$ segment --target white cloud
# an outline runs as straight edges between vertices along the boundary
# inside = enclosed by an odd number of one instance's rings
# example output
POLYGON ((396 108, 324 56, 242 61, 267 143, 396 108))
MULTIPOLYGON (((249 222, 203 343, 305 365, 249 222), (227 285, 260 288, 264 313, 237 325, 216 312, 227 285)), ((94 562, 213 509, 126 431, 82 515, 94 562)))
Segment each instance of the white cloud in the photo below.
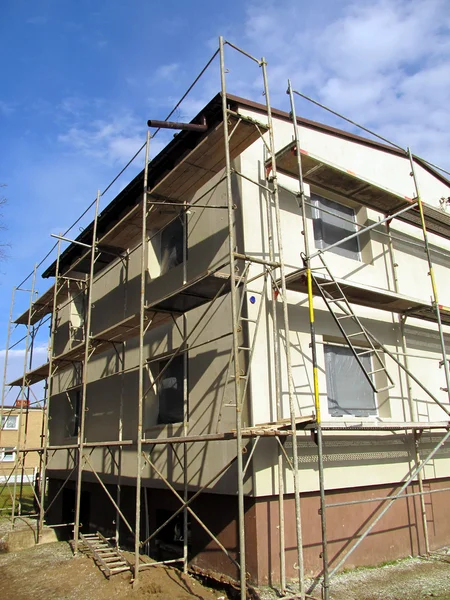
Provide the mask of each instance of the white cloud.
MULTIPOLYGON (((337 3, 324 1, 307 7, 287 0, 276 2, 270 0, 262 4, 251 2, 247 5, 244 36, 253 54, 267 56, 272 103, 286 105, 285 93, 287 77, 291 78, 295 88, 356 120, 404 146, 410 145, 413 151, 445 166, 450 166, 448 132, 450 125, 450 113, 447 108, 450 91, 450 13, 447 0, 349 0, 337 3)), ((324 112, 319 112, 305 102, 299 101, 298 113, 343 127, 349 127, 324 112)), ((241 77, 239 92, 253 93, 250 78, 243 82, 241 77)))
POLYGON ((139 148, 145 139, 145 122, 139 120, 129 112, 123 112, 122 114, 114 116, 109 120, 96 120, 71 126, 66 133, 58 135, 58 140, 64 144, 70 150, 88 157, 97 159, 102 162, 111 166, 127 162, 139 148))
POLYGON ((179 73, 180 67, 178 63, 171 63, 169 64, 162 65, 158 68, 156 70, 154 78, 157 80, 171 80, 175 78, 179 73))
POLYGON ((11 115, 14 111, 14 108, 12 104, 0 100, 0 115, 7 116, 11 115))
POLYGON ((27 24, 36 25, 45 25, 48 21, 47 17, 41 16, 36 16, 34 17, 30 17, 26 22, 27 24))

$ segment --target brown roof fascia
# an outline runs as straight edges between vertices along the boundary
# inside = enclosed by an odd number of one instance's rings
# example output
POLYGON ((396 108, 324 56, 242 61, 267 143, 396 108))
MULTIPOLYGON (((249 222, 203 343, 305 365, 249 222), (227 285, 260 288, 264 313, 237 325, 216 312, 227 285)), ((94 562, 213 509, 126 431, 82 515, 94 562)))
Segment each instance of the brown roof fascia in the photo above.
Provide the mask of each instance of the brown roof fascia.
MULTIPOLYGON (((399 148, 360 136, 341 129, 326 125, 322 123, 297 116, 297 123, 304 127, 342 138, 367 146, 407 158, 406 154, 402 152, 399 148)), ((265 105, 236 96, 227 94, 229 100, 237 105, 253 110, 262 114, 267 114, 267 109, 265 105)), ((450 186, 450 180, 448 179, 436 169, 430 166, 425 160, 413 155, 414 161, 446 185, 450 186)), ((289 113, 272 107, 272 115, 282 120, 290 122, 292 121, 289 113)))

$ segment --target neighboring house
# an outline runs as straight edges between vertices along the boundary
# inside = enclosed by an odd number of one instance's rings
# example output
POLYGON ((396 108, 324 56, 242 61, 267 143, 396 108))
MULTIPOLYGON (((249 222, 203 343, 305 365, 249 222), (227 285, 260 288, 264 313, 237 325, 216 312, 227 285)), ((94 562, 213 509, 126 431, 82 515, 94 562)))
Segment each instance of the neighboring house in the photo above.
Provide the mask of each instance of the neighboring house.
POLYGON ((20 443, 20 448, 34 448, 41 445, 41 439, 43 423, 43 409, 34 407, 24 408, 5 406, 3 410, 2 423, 0 434, 0 482, 18 483, 23 479, 24 483, 33 483, 40 468, 39 453, 31 452, 27 455, 24 465, 21 461, 16 467, 17 451, 20 443))
MULTIPOLYGON (((238 549, 236 464, 211 483, 212 477, 237 456, 234 439, 195 441, 187 445, 186 463, 170 442, 150 448, 152 439, 226 434, 236 427, 230 354, 232 347, 230 303, 227 291, 229 256, 227 211, 206 205, 225 206, 227 189, 223 176, 223 139, 211 142, 222 121, 221 98, 217 95, 198 115, 208 123, 207 133, 181 132, 149 165, 149 190, 156 190, 154 198, 201 201, 184 216, 177 204, 154 205, 148 217, 147 279, 145 289, 146 317, 143 426, 144 451, 152 450, 154 468, 142 463, 141 541, 181 505, 160 476, 164 476, 182 496, 185 482, 190 493, 207 486, 191 507, 234 557, 238 549), (187 350, 168 363, 185 334, 190 335, 187 350)), ((360 363, 318 293, 317 285, 330 283, 323 265, 316 257, 315 320, 319 388, 323 425, 326 503, 338 505, 327 510, 330 563, 354 538, 381 503, 369 501, 392 494, 413 469, 418 453, 425 457, 445 433, 449 417, 426 393, 421 384, 448 408, 448 402, 440 344, 431 303, 431 288, 416 210, 409 221, 396 219, 334 248, 324 256, 331 272, 342 282, 356 316, 401 362, 409 352, 409 367, 419 382, 410 379, 385 352, 375 353, 365 337, 347 328, 360 363), (436 428, 414 431, 410 423, 419 421, 436 428), (359 500, 357 506, 340 503, 359 500)), ((133 544, 133 538, 107 494, 117 502, 132 527, 135 521, 136 445, 139 388, 140 218, 143 178, 142 172, 101 212, 98 222, 99 251, 93 286, 90 359, 88 363, 84 441, 87 445, 81 497, 82 530, 120 536, 121 544, 133 544)), ((408 159, 397 149, 320 124, 299 119, 300 137, 307 163, 304 174, 308 202, 306 220, 311 254, 384 217, 382 200, 397 198, 399 208, 415 196, 408 159)), ((50 445, 67 447, 55 453, 48 468, 51 523, 72 522, 75 504, 76 452, 82 419, 82 365, 86 324, 88 259, 82 246, 71 244, 60 257, 60 274, 72 279, 58 301, 53 357, 58 367, 52 378, 49 415, 50 445)), ((290 418, 281 304, 266 277, 258 277, 262 265, 252 261, 246 284, 241 287, 240 351, 244 400, 241 424, 247 429, 290 418), (280 394, 276 394, 276 361, 281 361, 280 394), (274 341, 273 314, 278 316, 278 330, 274 341), (247 369, 253 344, 251 370, 247 369)), ((310 323, 302 261, 305 233, 297 200, 298 182, 289 160, 296 156, 289 114, 274 110, 274 133, 278 156, 282 237, 286 263, 295 412, 307 422, 314 412, 310 323)), ((247 569, 250 580, 262 584, 279 579, 278 463, 280 451, 275 439, 261 435, 244 479, 247 569)), ((264 144, 257 132, 235 142, 232 152, 234 175, 233 192, 237 252, 267 262, 271 260, 266 211, 270 171, 264 144)), ((415 496, 398 501, 347 564, 371 564, 424 551, 424 532, 419 499, 415 496)), ((313 431, 307 428, 297 434, 305 564, 307 573, 320 572, 321 558, 317 449, 313 431)), ((443 305, 450 305, 450 230, 448 213, 438 213, 440 199, 450 195, 450 183, 420 160, 415 162, 423 199, 437 210, 430 216, 430 247, 435 263, 435 277, 443 305)), ((234 567, 193 518, 189 520, 189 559, 196 566, 236 575, 234 567)), ((450 524, 446 516, 449 491, 425 496, 429 543, 434 548, 450 542, 450 524)), ((283 465, 287 577, 297 576, 293 483, 289 466, 283 465)), ((450 487, 450 451, 445 444, 425 468, 423 485, 427 491, 450 487)), ((181 524, 178 518, 152 541, 151 551, 182 552, 181 524)), ((264 123, 267 118, 265 107, 229 95, 228 102, 233 113, 264 123)), ((449 313, 442 309, 446 343, 449 339, 449 313)), ((92 243, 92 224, 78 240, 92 243)), ((286 455, 292 456, 292 442, 289 438, 281 444, 286 455)), ((246 272, 245 260, 238 260, 239 274, 246 272)), ((55 277, 55 263, 43 275, 55 277)), ((253 442, 248 441, 245 456, 249 456, 253 442)), ((276 241, 272 263, 279 254, 276 241)), ((407 491, 418 491, 416 482, 407 491)))

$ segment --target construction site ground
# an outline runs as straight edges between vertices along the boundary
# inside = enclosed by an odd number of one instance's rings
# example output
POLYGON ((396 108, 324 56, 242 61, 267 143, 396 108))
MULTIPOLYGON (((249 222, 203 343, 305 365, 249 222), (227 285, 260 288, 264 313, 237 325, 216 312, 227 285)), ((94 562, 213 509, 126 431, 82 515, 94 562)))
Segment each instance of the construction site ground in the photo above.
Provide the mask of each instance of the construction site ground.
MULTIPOLYGON (((177 569, 158 566, 146 570, 141 573, 140 585, 135 588, 130 584, 131 573, 127 572, 116 575, 107 580, 92 559, 81 554, 74 559, 70 545, 66 542, 55 542, 16 552, 0 554, 0 597, 4 600, 35 600, 40 597, 49 600, 139 600, 186 600, 194 598, 201 600, 216 600, 237 597, 222 590, 209 588, 196 579, 184 574, 177 569)), ((426 559, 408 559, 380 567, 359 569, 341 574, 331 581, 331 600, 420 600, 432 598, 440 600, 450 600, 450 554, 443 552, 426 559)), ((270 599, 279 597, 274 590, 261 590, 261 599, 270 599)), ((318 587, 312 594, 320 599, 320 591, 318 587)))

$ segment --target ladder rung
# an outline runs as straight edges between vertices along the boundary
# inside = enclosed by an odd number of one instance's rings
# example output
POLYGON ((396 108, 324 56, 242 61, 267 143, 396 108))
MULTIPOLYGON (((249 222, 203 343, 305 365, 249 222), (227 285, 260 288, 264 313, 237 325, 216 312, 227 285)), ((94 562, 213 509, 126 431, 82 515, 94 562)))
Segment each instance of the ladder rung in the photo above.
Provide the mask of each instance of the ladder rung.
POLYGON ((354 318, 354 316, 352 315, 344 315, 336 318, 338 319, 336 320, 342 320, 348 318, 354 318))
POLYGON ((256 319, 252 319, 245 317, 240 317, 239 316, 240 320, 249 322, 256 323, 256 319))
POLYGON ((250 351, 251 349, 252 348, 248 347, 239 346, 238 349, 241 350, 250 351))
POLYGON ((379 372, 386 372, 384 368, 381 368, 376 370, 366 373, 369 375, 372 375, 379 372))
POLYGON ((366 350, 362 352, 357 352, 357 355, 360 356, 361 356, 373 353, 374 352, 371 348, 370 350, 366 350))
POLYGON ((390 385, 376 390, 377 393, 381 393, 381 392, 389 390, 394 388, 396 386, 394 385, 390 385))
POLYGON ((318 284, 319 285, 322 287, 333 285, 338 286, 338 283, 334 281, 329 281, 331 282, 327 282, 318 284))
POLYGON ((347 338, 350 338, 363 335, 363 334, 362 330, 361 332, 351 333, 353 334, 347 334, 347 338))
POLYGON ((346 301, 345 297, 341 297, 339 298, 335 298, 327 299, 327 302, 331 303, 332 302, 346 301))

